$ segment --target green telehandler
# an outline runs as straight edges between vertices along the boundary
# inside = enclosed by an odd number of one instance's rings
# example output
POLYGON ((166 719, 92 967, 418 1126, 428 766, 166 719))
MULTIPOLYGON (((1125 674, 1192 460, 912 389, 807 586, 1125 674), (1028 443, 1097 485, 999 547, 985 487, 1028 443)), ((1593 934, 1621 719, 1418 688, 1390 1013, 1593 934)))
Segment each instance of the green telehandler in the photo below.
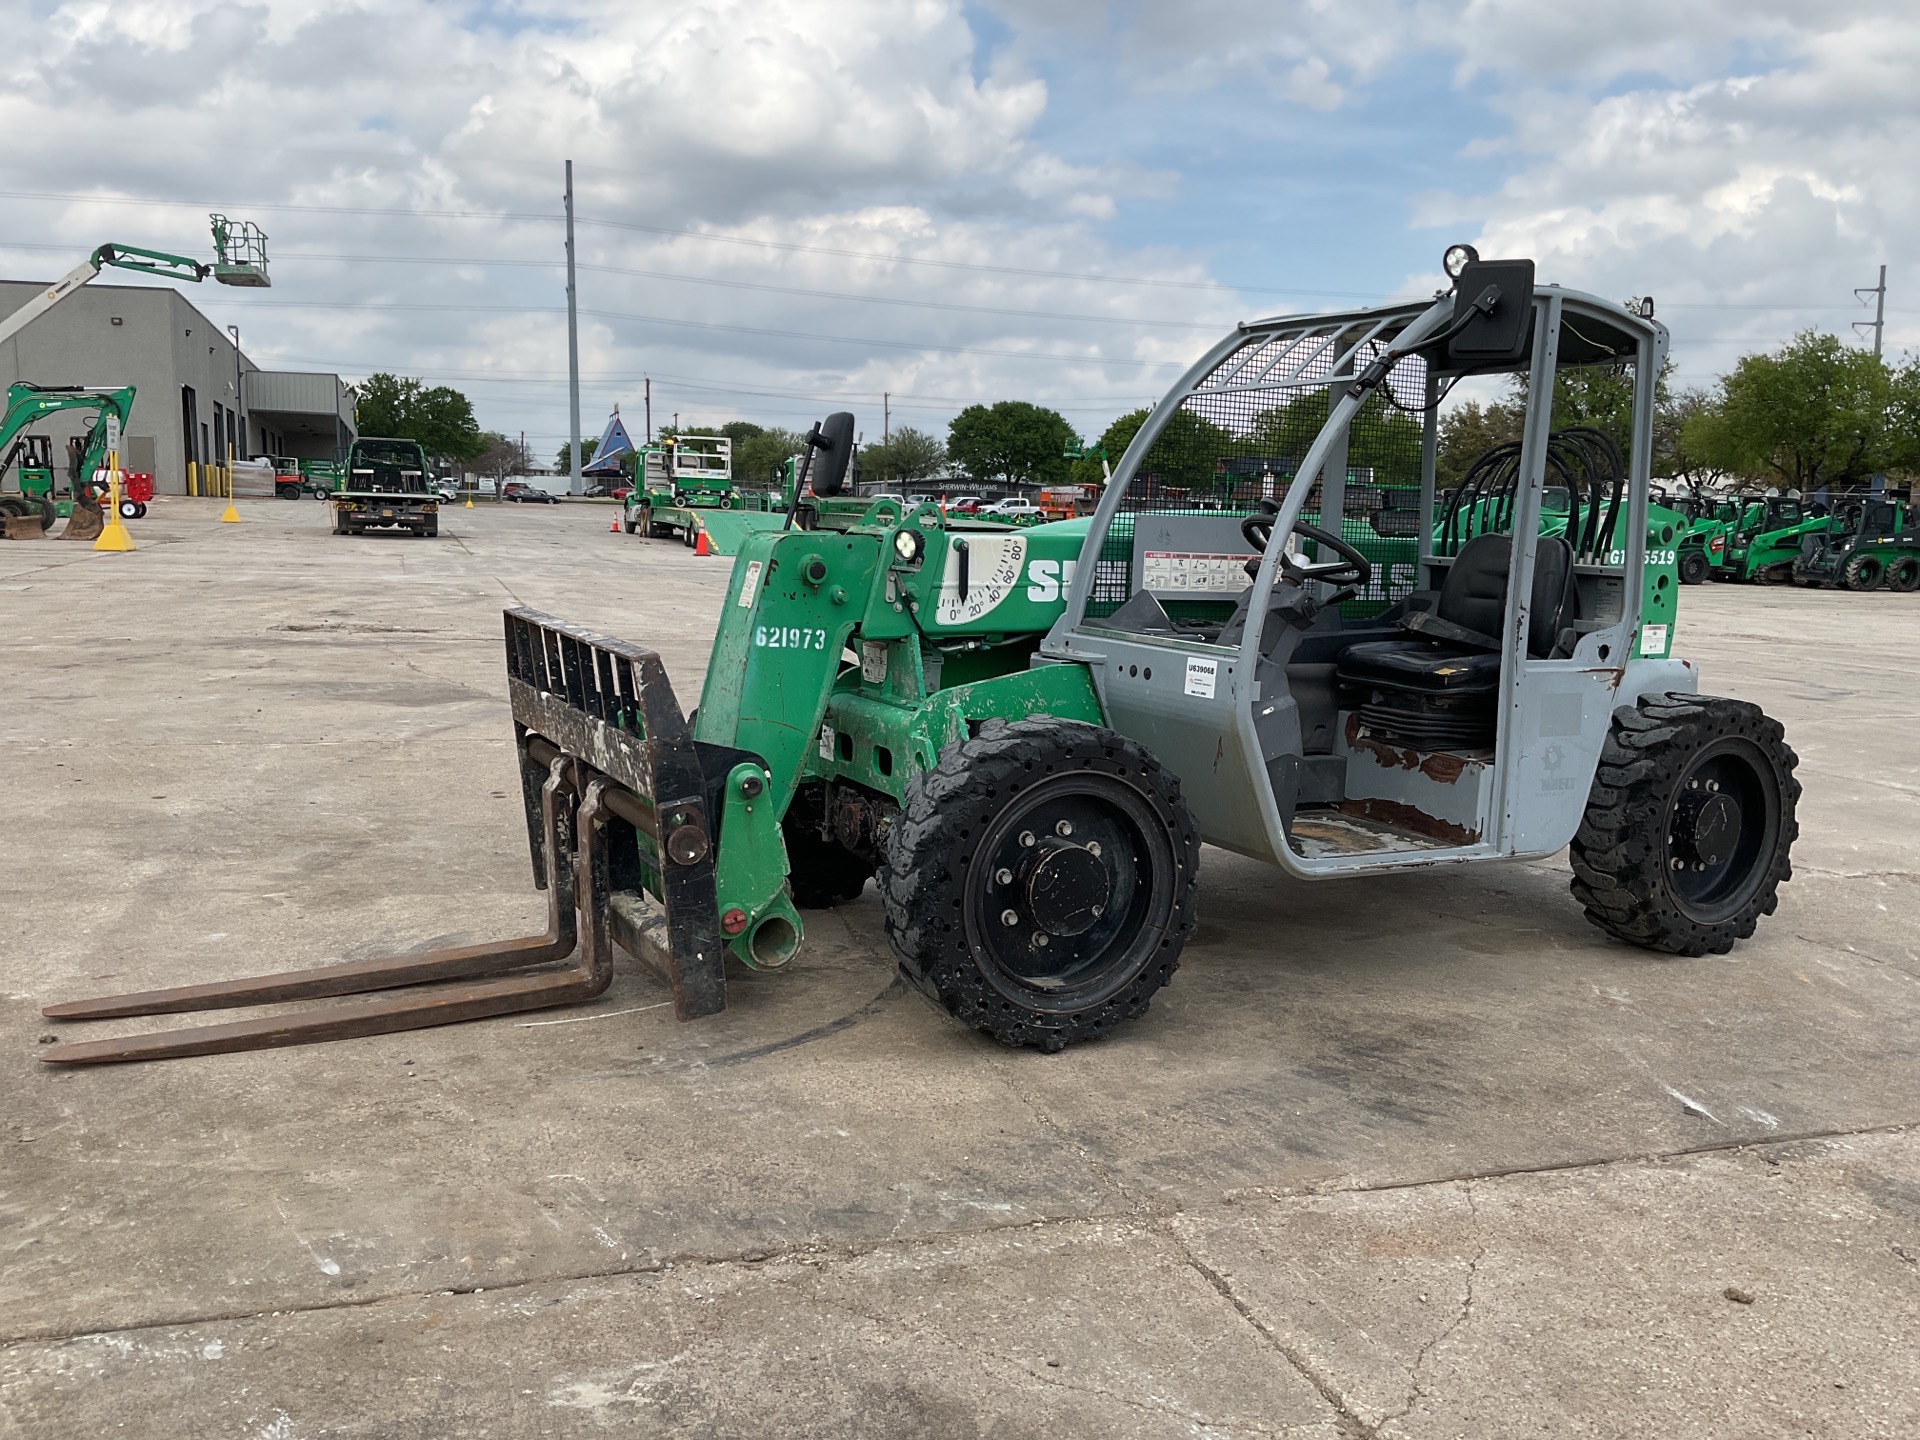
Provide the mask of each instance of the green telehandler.
MULTIPOLYGON (((57 1021, 155 1014, 376 992, 298 1014, 45 1047, 41 1060, 77 1065, 251 1049, 395 1031, 590 999, 609 984, 616 947, 659 971, 683 1021, 724 1009, 729 964, 776 971, 801 950, 804 910, 848 902, 875 880, 900 974, 944 1012, 1004 1043, 1050 1050, 1107 1035, 1144 1014, 1194 931, 1203 842, 1256 858, 1303 882, 1543 857, 1570 847, 1573 897, 1606 935, 1670 955, 1721 953, 1752 934, 1789 876, 1799 786, 1782 727, 1750 703, 1700 694, 1695 665, 1674 655, 1676 523, 1649 505, 1654 389, 1668 341, 1650 311, 1535 282, 1532 261, 1486 261, 1459 245, 1445 257, 1452 288, 1431 302, 1242 323, 1199 358, 1140 426, 1092 515, 1022 530, 988 526, 882 498, 837 523, 748 533, 735 560, 697 713, 683 711, 656 652, 521 607, 505 612, 507 683, 536 884, 549 894, 547 930, 521 939, 47 1007, 57 1021), (1346 613, 1374 580, 1374 562, 1344 532, 1348 451, 1391 418, 1376 394, 1419 422, 1416 572, 1400 597, 1346 613), (1524 437, 1434 533, 1439 405, 1460 378, 1527 376, 1524 437), (1285 489, 1231 509, 1163 478, 1222 473, 1235 456, 1258 456, 1305 400, 1321 415, 1285 489), (1559 371, 1591 365, 1626 376, 1634 405, 1616 433, 1553 424, 1559 371), (1547 477, 1567 491, 1564 514, 1542 523, 1547 477)), ((806 454, 815 495, 840 494, 856 425, 842 412, 813 427, 806 454)))

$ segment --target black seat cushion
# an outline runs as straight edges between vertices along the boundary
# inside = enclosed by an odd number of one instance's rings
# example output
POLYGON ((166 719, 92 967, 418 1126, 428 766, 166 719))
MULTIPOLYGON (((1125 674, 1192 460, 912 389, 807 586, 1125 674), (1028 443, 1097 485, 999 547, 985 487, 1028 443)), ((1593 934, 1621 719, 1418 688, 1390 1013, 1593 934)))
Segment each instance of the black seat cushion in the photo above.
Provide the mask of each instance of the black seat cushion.
POLYGON ((1500 662, 1499 652, 1465 652, 1426 640, 1396 640, 1356 644, 1343 651, 1338 666, 1338 678, 1346 684, 1415 693, 1460 695, 1491 693, 1498 687, 1500 662))
MULTIPOLYGON (((1467 541, 1449 569, 1435 607, 1436 617, 1473 635, 1485 636, 1489 649, 1453 640, 1420 638, 1355 644, 1341 652, 1337 676, 1343 684, 1402 693, 1457 696, 1490 695, 1498 688, 1500 658, 1496 638, 1503 628, 1511 553, 1511 536, 1487 533, 1467 541)), ((1537 541, 1528 649, 1535 658, 1547 658, 1575 605, 1571 548, 1563 538, 1543 536, 1537 541)))

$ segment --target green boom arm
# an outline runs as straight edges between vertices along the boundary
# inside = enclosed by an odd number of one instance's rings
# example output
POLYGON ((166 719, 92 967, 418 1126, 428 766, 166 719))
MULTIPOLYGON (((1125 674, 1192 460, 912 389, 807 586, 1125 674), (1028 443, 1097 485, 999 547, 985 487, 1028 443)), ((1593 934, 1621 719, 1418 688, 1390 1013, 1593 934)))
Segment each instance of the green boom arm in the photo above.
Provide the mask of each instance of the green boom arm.
POLYGON ((214 216, 214 235, 217 260, 211 264, 166 252, 108 242, 96 248, 83 263, 0 321, 0 344, 5 342, 110 266, 199 284, 210 275, 222 283, 252 287, 266 286, 265 236, 248 222, 230 222, 223 216, 214 216))

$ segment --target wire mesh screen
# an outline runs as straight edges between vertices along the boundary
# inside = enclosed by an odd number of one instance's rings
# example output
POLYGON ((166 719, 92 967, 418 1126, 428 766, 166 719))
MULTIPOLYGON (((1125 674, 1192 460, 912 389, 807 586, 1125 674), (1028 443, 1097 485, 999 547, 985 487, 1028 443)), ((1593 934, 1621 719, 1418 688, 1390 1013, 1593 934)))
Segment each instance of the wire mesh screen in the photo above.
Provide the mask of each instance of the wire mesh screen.
MULTIPOLYGON (((1313 323, 1251 338, 1219 363, 1180 404, 1130 478, 1114 521, 1103 538, 1087 613, 1095 618, 1111 614, 1130 598, 1134 590, 1136 518, 1147 515, 1246 516, 1263 501, 1282 501, 1329 416, 1340 387, 1386 349, 1413 314, 1313 323)), ((1365 594, 1342 607, 1351 618, 1365 618, 1405 595, 1414 585, 1420 524, 1418 509, 1426 379, 1425 362, 1418 356, 1403 359, 1356 413, 1347 431, 1342 535, 1374 563, 1375 577, 1365 594)), ((1161 601, 1177 619, 1201 622, 1224 618, 1234 607, 1231 593, 1161 601)), ((1320 524, 1322 482, 1316 482, 1306 498, 1303 519, 1320 524)))

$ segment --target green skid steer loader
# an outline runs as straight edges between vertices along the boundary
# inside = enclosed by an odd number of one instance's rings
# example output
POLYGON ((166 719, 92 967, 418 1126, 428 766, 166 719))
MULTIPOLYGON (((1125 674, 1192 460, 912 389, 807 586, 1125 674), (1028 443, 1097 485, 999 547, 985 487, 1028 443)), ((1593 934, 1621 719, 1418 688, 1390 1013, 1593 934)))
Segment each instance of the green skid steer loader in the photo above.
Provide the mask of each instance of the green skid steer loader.
MULTIPOLYGON (((655 652, 521 608, 506 613, 508 686, 536 880, 549 894, 548 930, 519 940, 49 1007, 69 1021, 387 991, 299 1014, 43 1048, 50 1063, 95 1063, 275 1046, 414 1028, 586 999, 608 985, 616 947, 658 968, 683 1020, 724 1008, 728 964, 778 970, 802 947, 802 910, 848 902, 875 878, 903 976, 945 1012, 1005 1043, 1049 1050, 1105 1035, 1145 1012, 1193 932, 1203 842, 1263 860, 1300 881, 1571 854, 1574 898, 1608 936, 1673 955, 1720 953, 1751 934, 1789 876, 1799 786, 1781 726, 1749 703, 1699 694, 1695 665, 1674 656, 1676 516, 1648 507, 1653 403, 1668 336, 1644 310, 1535 282, 1532 261, 1484 261, 1463 245, 1446 256, 1452 289, 1429 303, 1243 323, 1196 361, 1139 429, 1091 517, 1009 531, 882 499, 835 526, 749 533, 735 561, 697 714, 684 713, 655 652), (1419 555, 1405 592, 1353 610, 1375 567, 1343 530, 1349 452, 1399 450, 1420 488, 1419 516, 1436 516, 1437 409, 1460 378, 1526 376, 1524 437, 1435 528, 1415 522, 1419 555), (1604 366, 1630 379, 1634 407, 1618 433, 1554 423, 1560 370, 1604 366), (1285 495, 1232 507, 1204 485, 1238 456, 1300 455, 1285 495)), ((808 437, 814 493, 840 493, 855 429, 852 415, 835 414, 808 437)))

